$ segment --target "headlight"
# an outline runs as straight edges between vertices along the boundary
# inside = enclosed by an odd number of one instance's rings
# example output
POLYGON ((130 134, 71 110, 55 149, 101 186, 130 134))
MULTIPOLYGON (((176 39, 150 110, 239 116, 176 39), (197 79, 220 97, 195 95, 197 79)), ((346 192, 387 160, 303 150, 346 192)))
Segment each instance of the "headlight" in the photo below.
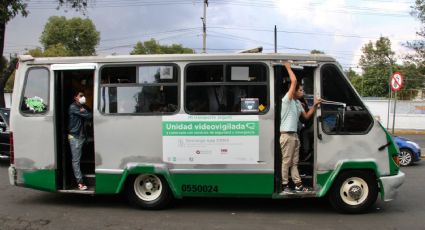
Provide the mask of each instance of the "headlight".
POLYGON ((406 141, 406 143, 410 144, 414 146, 416 147, 414 148, 420 149, 419 145, 417 143, 410 141, 406 141))

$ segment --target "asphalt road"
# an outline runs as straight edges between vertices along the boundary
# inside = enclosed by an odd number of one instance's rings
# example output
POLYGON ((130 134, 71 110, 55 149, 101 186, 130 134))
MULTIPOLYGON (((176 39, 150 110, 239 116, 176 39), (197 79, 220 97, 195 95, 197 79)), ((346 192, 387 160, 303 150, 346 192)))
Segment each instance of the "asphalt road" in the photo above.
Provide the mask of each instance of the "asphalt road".
MULTIPOLYGON (((425 229, 425 200, 423 196, 425 188, 425 158, 424 161, 402 169, 407 175, 405 183, 401 188, 398 198, 392 202, 386 203, 379 200, 369 214, 357 215, 345 215, 336 213, 325 199, 302 199, 282 200, 260 199, 210 199, 196 198, 177 200, 170 209, 159 211, 148 211, 135 209, 128 205, 121 196, 91 196, 48 193, 9 185, 6 164, 0 164, 0 230, 13 229, 139 229, 145 230, 168 229, 246 229, 301 229, 305 230, 330 229, 425 229)), ((425 146, 425 140, 418 137, 419 145, 425 146)), ((407 136, 416 142, 415 137, 407 136)))

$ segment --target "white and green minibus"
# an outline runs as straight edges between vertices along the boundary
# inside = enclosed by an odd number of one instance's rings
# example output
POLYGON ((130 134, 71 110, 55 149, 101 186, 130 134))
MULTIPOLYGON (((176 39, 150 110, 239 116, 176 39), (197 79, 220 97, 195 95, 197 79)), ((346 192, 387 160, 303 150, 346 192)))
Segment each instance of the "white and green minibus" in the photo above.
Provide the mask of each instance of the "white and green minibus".
POLYGON ((399 169, 398 150, 389 133, 375 120, 345 76, 334 58, 323 55, 256 54, 180 54, 176 55, 145 55, 89 57, 34 58, 27 55, 20 56, 16 72, 11 113, 11 164, 9 170, 10 184, 57 193, 112 194, 125 193, 131 203, 146 209, 159 209, 165 207, 173 198, 196 197, 251 197, 280 199, 284 198, 327 197, 337 210, 350 213, 366 212, 375 202, 378 195, 386 202, 394 198, 405 177, 399 169), (288 73, 279 62, 290 60, 299 82, 303 83, 307 105, 315 95, 324 100, 312 119, 300 122, 299 135, 301 143, 299 169, 304 185, 313 188, 313 192, 287 194, 281 193, 281 155, 279 143, 279 132, 281 100, 289 88, 288 73), (68 138, 68 110, 76 91, 83 91, 94 117, 86 125, 89 135, 83 150, 81 168, 89 191, 78 191, 73 176, 68 138))

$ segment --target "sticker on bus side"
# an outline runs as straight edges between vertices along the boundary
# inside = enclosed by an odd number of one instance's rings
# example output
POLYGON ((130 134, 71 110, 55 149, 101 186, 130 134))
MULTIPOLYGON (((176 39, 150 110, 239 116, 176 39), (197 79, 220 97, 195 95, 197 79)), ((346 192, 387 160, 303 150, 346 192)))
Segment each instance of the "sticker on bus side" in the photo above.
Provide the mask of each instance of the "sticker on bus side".
POLYGON ((163 161, 176 164, 254 164, 258 163, 259 155, 259 118, 257 115, 225 116, 206 115, 198 116, 181 114, 173 116, 164 116, 162 123, 163 149, 163 161))

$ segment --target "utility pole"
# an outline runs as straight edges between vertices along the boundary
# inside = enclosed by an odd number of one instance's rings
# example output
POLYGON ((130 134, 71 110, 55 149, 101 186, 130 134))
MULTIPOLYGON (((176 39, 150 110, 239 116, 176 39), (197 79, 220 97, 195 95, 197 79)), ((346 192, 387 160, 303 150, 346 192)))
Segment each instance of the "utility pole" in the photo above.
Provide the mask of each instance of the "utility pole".
POLYGON ((277 27, 275 24, 274 33, 274 52, 277 53, 277 27))
POLYGON ((204 12, 202 19, 201 17, 203 24, 203 51, 201 52, 206 53, 206 12, 208 4, 208 0, 204 0, 204 10, 203 14, 204 12))

